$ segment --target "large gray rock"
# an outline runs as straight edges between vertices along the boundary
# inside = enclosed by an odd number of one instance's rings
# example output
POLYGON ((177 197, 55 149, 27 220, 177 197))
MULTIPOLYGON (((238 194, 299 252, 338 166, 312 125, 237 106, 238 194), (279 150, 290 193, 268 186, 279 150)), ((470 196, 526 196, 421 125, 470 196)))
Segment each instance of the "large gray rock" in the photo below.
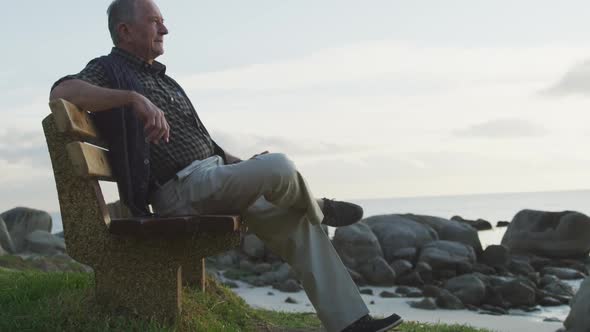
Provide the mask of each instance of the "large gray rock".
POLYGON ((464 309, 465 307, 461 300, 455 295, 449 291, 445 289, 440 289, 440 290, 436 298, 436 303, 438 307, 446 309, 454 309, 452 310, 460 309, 464 309))
POLYGON ((429 226, 435 230, 440 240, 444 240, 458 242, 471 246, 478 255, 483 251, 477 230, 469 225, 465 224, 459 222, 438 217, 408 214, 406 217, 425 225, 429 226))
POLYGON ((570 280, 577 279, 581 279, 585 278, 585 275, 581 272, 577 270, 569 268, 553 267, 545 267, 542 271, 543 275, 553 275, 559 278, 559 279, 570 280))
POLYGON ((585 332, 590 331, 590 278, 586 278, 582 283, 578 291, 570 303, 571 309, 569 314, 564 322, 567 332, 585 332))
POLYGON ((405 248, 418 248, 428 243, 438 239, 438 236, 432 227, 411 219, 404 215, 390 214, 392 215, 386 215, 372 216, 363 220, 371 229, 379 241, 384 256, 387 261, 391 262, 398 258, 399 250, 405 248))
POLYGON ((471 220, 462 218, 461 216, 455 216, 451 217, 451 220, 457 221, 462 223, 467 224, 479 231, 482 230, 488 230, 492 229, 492 226, 490 222, 483 219, 471 220))
POLYGON ((3 219, 0 216, 0 248, 4 249, 5 252, 10 253, 14 253, 16 252, 12 239, 3 219))
POLYGON ((509 251, 507 247, 502 245, 489 245, 483 252, 480 258, 480 261, 485 264, 491 266, 506 266, 510 259, 510 255, 509 251))
POLYGON ((368 283, 372 285, 383 286, 390 286, 394 285, 396 276, 395 272, 382 257, 376 257, 371 260, 361 265, 357 271, 361 274, 368 283))
POLYGON ((418 260, 429 264, 433 270, 449 270, 453 271, 462 270, 468 271, 472 267, 476 260, 476 256, 474 250, 471 246, 456 242, 438 240, 423 246, 418 260))
POLYGON ((332 241, 333 245, 340 257, 347 267, 352 269, 356 269, 362 265, 375 259, 383 256, 380 244, 376 236, 368 225, 363 222, 360 222, 349 226, 337 228, 332 241))
POLYGON ((536 294, 535 289, 525 282, 521 280, 513 280, 496 288, 496 289, 501 295, 504 300, 513 306, 535 306, 535 296, 536 294))
POLYGON ((459 298, 463 304, 477 305, 481 304, 486 294, 486 285, 479 278, 472 274, 467 274, 452 278, 446 281, 443 287, 459 298))
POLYGON ((23 207, 19 207, 3 212, 0 216, 4 221, 13 242, 14 248, 17 253, 25 250, 25 237, 30 233, 36 230, 39 230, 51 233, 52 223, 51 217, 47 212, 23 207))
POLYGON ((588 257, 590 250, 590 218, 583 214, 576 212, 569 211, 559 212, 549 212, 529 210, 522 210, 516 214, 505 233, 501 242, 510 248, 512 252, 516 252, 531 253, 555 258, 588 257))
POLYGON ((242 244, 242 251, 252 258, 260 259, 264 257, 265 253, 265 246, 263 242, 254 234, 251 233, 244 236, 242 244))
POLYGON ((391 268, 395 271, 396 276, 400 276, 403 275, 412 270, 413 266, 412 265, 409 261, 401 259, 395 261, 390 264, 391 268))
POLYGON ((26 235, 25 240, 25 250, 27 251, 44 255, 52 255, 65 252, 65 243, 64 239, 56 236, 47 232, 39 230, 36 230, 26 235))

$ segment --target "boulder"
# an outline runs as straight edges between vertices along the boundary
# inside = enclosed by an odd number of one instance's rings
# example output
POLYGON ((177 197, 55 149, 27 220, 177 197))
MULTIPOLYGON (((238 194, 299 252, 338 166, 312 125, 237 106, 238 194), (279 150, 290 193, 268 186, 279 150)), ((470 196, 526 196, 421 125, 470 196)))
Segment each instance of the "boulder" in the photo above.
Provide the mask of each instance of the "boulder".
POLYGON ((574 296, 575 292, 573 288, 570 285, 563 281, 559 280, 552 282, 542 287, 543 290, 551 294, 559 296, 569 297, 574 296))
POLYGON ((545 267, 542 271, 543 276, 544 275, 553 275, 560 279, 566 280, 581 279, 585 278, 585 275, 579 271, 574 269, 567 268, 551 267, 545 267))
POLYGON ((448 309, 453 309, 453 310, 466 308, 459 298, 446 289, 441 289, 436 298, 436 305, 441 308, 448 309))
POLYGON ((558 280, 560 279, 555 276, 550 274, 547 274, 542 276, 539 283, 540 287, 544 287, 549 284, 556 282, 560 281, 558 280))
POLYGON ((3 212, 0 216, 4 221, 7 229, 11 237, 14 247, 16 253, 25 250, 25 237, 30 233, 36 230, 44 231, 50 233, 52 228, 52 221, 51 217, 47 212, 23 207, 19 207, 3 212))
POLYGON ((384 290, 385 291, 380 292, 379 296, 383 298, 398 298, 402 296, 393 292, 384 290))
POLYGON ((26 235, 25 240, 25 250, 30 252, 37 253, 43 255, 52 255, 65 252, 65 241, 61 238, 47 232, 39 230, 36 230, 26 235))
POLYGON ((438 307, 432 298, 425 298, 420 301, 408 301, 407 303, 413 308, 423 309, 428 310, 434 310, 438 307))
POLYGON ((415 261, 417 257, 417 249, 413 247, 409 247, 405 248, 402 248, 395 251, 393 253, 390 257, 392 261, 399 260, 406 260, 410 262, 415 262, 415 261))
POLYGON ((564 325, 568 332, 584 332, 590 330, 590 278, 586 278, 582 283, 578 291, 570 303, 571 309, 564 323, 564 325))
POLYGON ((444 287, 446 289, 459 298, 463 304, 480 305, 486 294, 486 285, 478 277, 472 274, 467 274, 459 276, 450 279, 445 282, 444 287))
POLYGON ((396 283, 399 285, 403 285, 419 287, 424 286, 425 282, 417 271, 413 271, 409 273, 396 278, 396 283))
POLYGON ((12 239, 3 219, 0 216, 0 248, 4 249, 5 252, 10 253, 14 253, 16 252, 12 239))
POLYGON ((391 214, 393 215, 382 215, 369 217, 364 220, 378 239, 385 259, 390 262, 396 259, 395 253, 404 248, 418 248, 428 243, 438 239, 438 236, 432 227, 401 215, 391 214))
POLYGON ((420 277, 424 282, 425 283, 432 283, 434 278, 433 277, 433 273, 432 268, 428 263, 424 262, 420 262, 416 264, 414 271, 418 273, 420 277))
POLYGON ((376 257, 361 266, 356 270, 361 274, 368 283, 372 285, 385 286, 390 286, 394 285, 396 276, 395 272, 387 263, 382 257, 376 257))
POLYGON ((268 272, 272 270, 272 268, 271 264, 263 262, 264 263, 259 263, 254 266, 253 268, 253 272, 260 274, 262 274, 268 272))
POLYGON ((459 222, 442 218, 430 216, 407 214, 406 217, 425 225, 427 225, 434 229, 438 236, 438 239, 463 243, 472 247, 478 255, 483 251, 477 230, 470 226, 459 222))
POLYGON ((467 224, 479 231, 484 230, 488 230, 492 229, 492 227, 491 223, 483 219, 471 220, 465 219, 460 216, 454 216, 450 219, 452 220, 467 224))
POLYGON ((373 290, 369 288, 364 288, 366 289, 360 289, 359 292, 361 294, 370 295, 374 295, 374 294, 373 290))
POLYGON ((279 266, 276 270, 263 273, 262 275, 247 280, 251 283, 255 285, 271 285, 277 283, 281 283, 285 281, 290 278, 294 278, 294 273, 288 263, 284 263, 279 266))
POLYGON ((467 270, 475 263, 476 258, 474 250, 471 246, 462 243, 440 240, 438 241, 434 241, 423 246, 419 257, 419 262, 424 262, 429 264, 433 270, 447 270, 456 271, 460 269, 467 270))
POLYGON ((489 245, 483 252, 480 258, 480 262, 487 265, 492 266, 506 266, 510 259, 510 255, 509 251, 507 247, 502 245, 489 245))
POLYGON ((505 233, 501 243, 510 248, 512 252, 517 252, 530 253, 555 258, 565 258, 588 257, 590 250, 590 218, 583 214, 571 211, 555 212, 549 212, 529 210, 522 210, 516 214, 505 233))
POLYGON ((496 290, 501 294, 502 298, 512 306, 535 306, 535 289, 531 287, 523 281, 519 280, 513 280, 498 287, 496 290))
POLYGON ((254 234, 250 233, 245 235, 243 239, 241 247, 242 251, 252 258, 258 259, 262 259, 265 254, 265 246, 263 242, 254 234))
POLYGON ((291 293, 299 292, 302 289, 300 285, 296 280, 292 279, 287 279, 287 280, 280 282, 275 283, 272 287, 279 290, 279 291, 291 293))
POLYGON ((347 268, 347 270, 351 278, 357 286, 358 285, 366 285, 367 283, 366 281, 361 274, 349 268, 347 268))
POLYGON ((530 264, 525 261, 517 259, 511 258, 508 264, 508 270, 513 273, 517 275, 527 275, 535 272, 535 270, 530 264))
POLYGON ((391 267, 394 271, 396 276, 400 276, 403 275, 412 270, 413 266, 412 265, 409 261, 401 259, 400 259, 391 263, 391 267))
POLYGON ((332 242, 334 247, 342 260, 347 267, 354 269, 360 272, 358 268, 362 265, 377 258, 383 258, 383 253, 378 239, 369 226, 363 222, 359 222, 349 226, 340 227, 336 229, 332 242))
POLYGON ((422 290, 425 297, 436 297, 440 294, 441 290, 442 289, 434 285, 425 285, 422 290))
POLYGON ((416 293, 420 292, 418 293, 422 294, 422 292, 419 288, 408 286, 398 286, 395 291, 396 293, 401 295, 406 296, 409 294, 416 293))
POLYGON ((510 222, 506 221, 498 221, 496 224, 497 229, 499 227, 505 227, 509 226, 510 222))

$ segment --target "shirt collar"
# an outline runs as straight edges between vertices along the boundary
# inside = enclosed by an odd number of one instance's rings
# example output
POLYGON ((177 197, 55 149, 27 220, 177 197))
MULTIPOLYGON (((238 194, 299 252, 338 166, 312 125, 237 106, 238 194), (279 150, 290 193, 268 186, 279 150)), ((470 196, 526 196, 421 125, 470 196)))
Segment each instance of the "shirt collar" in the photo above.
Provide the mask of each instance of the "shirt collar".
POLYGON ((148 71, 155 74, 165 74, 166 69, 165 65, 159 62, 154 60, 152 64, 149 63, 133 54, 132 54, 125 50, 117 47, 113 47, 110 54, 116 55, 121 57, 132 65, 137 67, 148 71))

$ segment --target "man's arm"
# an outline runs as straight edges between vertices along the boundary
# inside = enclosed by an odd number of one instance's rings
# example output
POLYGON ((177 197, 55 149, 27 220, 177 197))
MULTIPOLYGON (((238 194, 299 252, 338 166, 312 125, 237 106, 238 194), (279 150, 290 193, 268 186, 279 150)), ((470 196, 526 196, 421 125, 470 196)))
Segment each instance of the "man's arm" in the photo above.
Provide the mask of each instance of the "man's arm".
POLYGON ((50 99, 63 98, 83 109, 92 112, 98 112, 120 107, 129 107, 140 119, 144 124, 144 129, 146 133, 146 138, 151 142, 158 143, 160 139, 169 140, 169 126, 162 111, 144 96, 134 91, 111 89, 94 85, 79 79, 70 79, 62 82, 53 89, 50 94, 50 99))

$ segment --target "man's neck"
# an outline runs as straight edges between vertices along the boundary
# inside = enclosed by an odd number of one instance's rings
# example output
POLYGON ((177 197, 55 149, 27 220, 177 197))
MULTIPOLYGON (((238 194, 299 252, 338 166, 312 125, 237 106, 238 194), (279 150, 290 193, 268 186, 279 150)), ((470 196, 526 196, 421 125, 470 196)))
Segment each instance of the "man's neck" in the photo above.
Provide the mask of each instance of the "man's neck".
POLYGON ((126 45, 116 45, 116 47, 125 51, 128 53, 133 55, 141 59, 147 63, 151 65, 154 61, 154 59, 147 59, 143 56, 139 54, 133 49, 130 47, 126 45))

